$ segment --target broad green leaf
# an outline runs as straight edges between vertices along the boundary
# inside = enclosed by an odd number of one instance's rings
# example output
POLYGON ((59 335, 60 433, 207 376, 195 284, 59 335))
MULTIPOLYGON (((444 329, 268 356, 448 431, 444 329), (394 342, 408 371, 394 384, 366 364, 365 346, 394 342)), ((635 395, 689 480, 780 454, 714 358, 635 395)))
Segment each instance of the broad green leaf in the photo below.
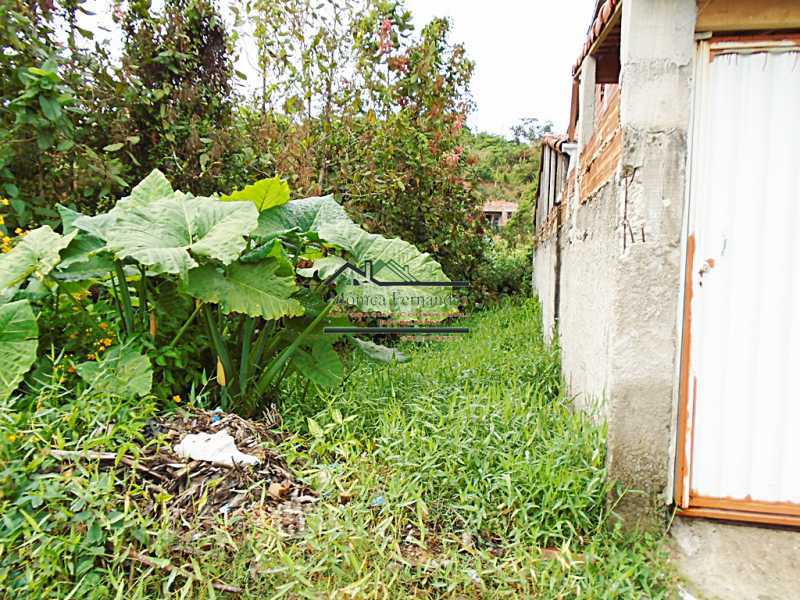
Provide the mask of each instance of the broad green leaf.
POLYGON ((303 277, 311 278, 317 276, 323 281, 332 276, 337 270, 348 262, 345 258, 337 255, 328 255, 314 261, 312 267, 300 268, 297 269, 297 274, 303 277))
POLYGON ((291 201, 279 206, 260 212, 258 227, 253 233, 256 238, 271 239, 295 230, 301 233, 317 232, 322 225, 349 224, 354 224, 342 207, 334 200, 332 195, 321 197, 313 197, 291 201))
POLYGON ((106 152, 112 153, 117 151, 121 149, 124 145, 124 143, 119 142, 117 143, 109 144, 102 149, 106 152))
POLYGON ((114 268, 113 258, 106 250, 106 243, 102 240, 80 230, 67 247, 61 254, 62 260, 52 273, 52 277, 60 282, 73 282, 97 279, 106 279, 114 268))
POLYGON ((342 299, 360 310, 381 312, 409 320, 423 320, 438 321, 458 312, 452 297, 459 294, 457 289, 444 286, 407 285, 408 282, 449 282, 439 265, 428 253, 422 253, 413 245, 400 239, 388 238, 366 232, 354 223, 331 195, 292 201, 282 206, 260 213, 259 226, 254 234, 267 239, 294 231, 301 233, 313 232, 323 241, 339 247, 347 253, 347 260, 333 255, 317 259, 312 267, 298 270, 298 275, 310 277, 316 274, 324 280, 330 277, 348 262, 361 271, 368 260, 373 264, 373 277, 382 282, 397 282, 403 284, 395 286, 377 286, 349 269, 336 278, 336 289, 342 299))
POLYGON ((61 260, 59 253, 68 245, 75 236, 76 232, 63 236, 55 232, 48 226, 42 226, 26 234, 22 241, 17 244, 9 253, 0 256, 0 290, 20 284, 31 276, 41 279, 49 273, 61 260))
POLYGON ((76 228, 74 224, 75 220, 83 215, 81 213, 60 204, 58 204, 57 208, 62 224, 62 233, 67 234, 72 232, 76 228))
POLYGON ((353 336, 347 336, 354 344, 356 348, 372 359, 385 363, 389 363, 395 361, 399 363, 403 363, 410 360, 405 354, 394 348, 390 348, 373 342, 368 340, 362 340, 353 336))
POLYGON ((40 76, 46 77, 54 81, 58 81, 57 74, 50 70, 46 70, 42 68, 36 67, 28 67, 28 72, 40 76))
POLYGON ((36 136, 37 145, 40 150, 45 150, 49 149, 52 145, 54 141, 54 134, 52 130, 48 129, 39 129, 36 136))
POLYGON ((107 213, 103 213, 93 216, 82 215, 74 219, 73 226, 76 228, 102 240, 106 240, 109 231, 116 222, 117 218, 120 213, 113 210, 107 213))
MULTIPOLYGON (((355 269, 346 268, 335 279, 337 293, 345 302, 365 311, 374 311, 409 320, 437 322, 457 312, 459 289, 446 286, 424 285, 433 282, 449 282, 438 263, 429 254, 420 252, 415 246, 402 240, 369 233, 357 226, 340 223, 320 226, 318 232, 321 239, 343 249, 348 256, 349 265, 366 272, 367 262, 372 263, 372 277, 362 276, 355 269)), ((325 280, 334 275, 344 263, 339 259, 328 256, 315 262, 314 266, 321 279, 325 280)))
POLYGON ((298 373, 307 378, 320 387, 331 387, 341 382, 344 375, 344 366, 339 356, 335 350, 330 340, 321 339, 314 342, 309 352, 308 348, 299 349, 292 358, 292 366, 298 373))
POLYGON ((14 300, 19 291, 20 285, 16 285, 11 287, 0 289, 0 305, 5 304, 14 300))
POLYGON ((337 310, 335 298, 333 301, 333 306, 329 312, 327 307, 331 300, 325 298, 330 290, 320 287, 313 289, 308 287, 300 286, 298 291, 294 296, 302 306, 304 311, 302 316, 285 320, 284 325, 291 338, 304 331, 313 320, 321 313, 325 312, 327 316, 323 321, 319 322, 314 330, 306 334, 308 341, 322 338, 336 341, 342 334, 335 334, 323 333, 324 329, 329 326, 344 327, 352 325, 346 315, 337 310))
POLYGON ((160 170, 154 169, 151 173, 132 189, 130 195, 119 200, 115 208, 128 210, 128 209, 144 207, 160 199, 171 196, 173 192, 171 184, 160 170))
POLYGON ((28 301, 23 300, 8 303, 0 306, 0 366, 0 400, 6 400, 17 387, 25 374, 31 367, 35 361, 38 344, 38 328, 34 314, 28 301))
POLYGON ((2 186, 6 193, 9 197, 14 198, 19 195, 19 190, 18 186, 10 182, 6 182, 2 186))
POLYGON ((274 177, 260 180, 240 190, 235 190, 231 194, 221 196, 221 200, 226 201, 250 201, 255 205, 259 212, 284 204, 289 200, 290 194, 288 183, 284 180, 278 177, 274 177))
POLYGON ((289 260, 283 247, 280 240, 274 239, 270 241, 242 254, 239 260, 244 263, 254 263, 259 262, 267 258, 275 258, 279 260, 293 272, 294 270, 293 266, 289 260))
POLYGON ((39 95, 39 103, 43 113, 49 121, 56 121, 62 116, 61 106, 57 100, 45 95, 39 95))
POLYGON ((156 201, 173 195, 173 190, 168 180, 159 170, 155 169, 144 179, 132 189, 130 195, 119 200, 115 206, 109 212, 91 216, 82 215, 73 219, 74 226, 102 240, 107 240, 108 233, 116 223, 119 217, 127 211, 137 208, 143 208, 156 201))
MULTIPOLYGON (((65 249, 61 253, 61 261, 57 267, 59 271, 66 269, 77 263, 87 262, 103 252, 105 248, 105 242, 99 238, 93 236, 80 230, 73 238, 65 249)), ((113 263, 106 263, 111 265, 113 269, 113 263)))
POLYGON ((313 437, 320 438, 324 437, 324 431, 317 421, 311 417, 307 417, 307 421, 309 432, 313 437))
POLYGON ((209 265, 190 270, 185 288, 189 294, 203 301, 218 304, 224 313, 236 312, 272 320, 285 316, 298 316, 303 314, 303 307, 298 301, 290 296, 297 290, 293 276, 281 276, 277 274, 281 264, 275 259, 269 259, 259 263, 247 264, 237 262, 224 269, 209 265))
POLYGON ((44 282, 35 278, 30 278, 27 282, 24 289, 21 289, 16 292, 12 299, 15 300, 28 300, 32 302, 38 302, 52 295, 51 288, 44 282))
POLYGON ((247 235, 257 226, 258 213, 254 205, 248 202, 220 202, 211 198, 194 198, 176 191, 172 196, 154 201, 143 208, 133 208, 122 213, 107 235, 108 247, 119 258, 133 258, 157 274, 164 273, 180 274, 184 279, 188 271, 199 265, 194 257, 211 258, 226 264, 232 263, 245 248, 247 235))
POLYGON ((77 366, 77 371, 80 377, 96 391, 124 397, 144 396, 151 391, 153 374, 149 359, 135 348, 130 345, 111 347, 100 361, 88 361, 77 366))

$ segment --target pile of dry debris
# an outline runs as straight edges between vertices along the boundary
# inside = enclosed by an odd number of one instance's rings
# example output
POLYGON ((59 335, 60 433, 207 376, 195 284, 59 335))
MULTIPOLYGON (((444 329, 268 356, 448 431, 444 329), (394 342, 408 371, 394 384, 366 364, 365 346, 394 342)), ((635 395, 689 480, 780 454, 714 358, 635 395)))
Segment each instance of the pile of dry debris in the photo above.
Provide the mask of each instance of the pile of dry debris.
POLYGON ((146 432, 150 441, 135 454, 118 455, 112 452, 82 452, 51 450, 53 456, 63 459, 97 460, 104 469, 128 470, 145 492, 136 501, 147 515, 165 508, 175 529, 191 530, 201 521, 218 517, 269 513, 275 528, 290 536, 304 528, 304 515, 317 498, 310 489, 298 481, 289 470, 285 461, 271 449, 282 439, 274 421, 251 421, 230 413, 194 409, 161 417, 153 421, 146 432), (207 442, 227 438, 226 433, 233 439, 235 453, 233 461, 214 454, 207 442), (198 460, 188 456, 182 447, 193 438, 204 459, 198 460), (248 461, 237 461, 236 456, 248 457, 248 461))

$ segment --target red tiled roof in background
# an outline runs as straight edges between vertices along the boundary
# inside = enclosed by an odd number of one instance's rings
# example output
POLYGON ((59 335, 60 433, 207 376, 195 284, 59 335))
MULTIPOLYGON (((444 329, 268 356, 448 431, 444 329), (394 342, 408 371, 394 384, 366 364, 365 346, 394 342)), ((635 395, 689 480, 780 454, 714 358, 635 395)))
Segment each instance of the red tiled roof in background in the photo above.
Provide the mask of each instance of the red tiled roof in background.
POLYGON ((500 200, 492 200, 485 203, 482 208, 483 211, 493 212, 512 211, 516 211, 518 207, 517 203, 508 201, 500 200))

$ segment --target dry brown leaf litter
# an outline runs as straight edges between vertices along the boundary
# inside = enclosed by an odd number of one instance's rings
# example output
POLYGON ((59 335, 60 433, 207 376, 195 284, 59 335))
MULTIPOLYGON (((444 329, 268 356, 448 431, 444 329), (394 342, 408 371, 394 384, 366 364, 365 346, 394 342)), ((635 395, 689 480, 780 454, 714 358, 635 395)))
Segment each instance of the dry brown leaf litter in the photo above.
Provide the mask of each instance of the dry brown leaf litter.
POLYGON ((271 449, 282 437, 277 428, 279 418, 275 415, 261 421, 251 421, 234 414, 194 409, 156 418, 147 429, 148 442, 136 456, 129 454, 119 457, 114 452, 77 452, 50 450, 53 456, 66 460, 98 460, 102 468, 129 472, 146 492, 137 498, 137 502, 146 515, 161 511, 161 502, 175 528, 189 531, 210 520, 225 516, 229 518, 244 517, 243 521, 261 520, 267 514, 274 528, 285 535, 294 535, 304 529, 306 513, 318 498, 311 489, 297 481, 282 458, 271 449), (240 451, 259 458, 260 464, 227 466, 210 462, 185 459, 178 456, 173 449, 187 434, 204 432, 214 433, 224 429, 233 437, 240 451))

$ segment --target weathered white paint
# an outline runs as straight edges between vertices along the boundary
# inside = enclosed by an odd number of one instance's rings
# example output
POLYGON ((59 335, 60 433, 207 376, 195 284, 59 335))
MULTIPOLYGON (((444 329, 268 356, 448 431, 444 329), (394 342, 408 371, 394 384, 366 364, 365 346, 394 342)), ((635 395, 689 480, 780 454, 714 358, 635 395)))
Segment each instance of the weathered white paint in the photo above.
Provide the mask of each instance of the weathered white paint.
POLYGON ((686 457, 690 461, 689 486, 692 496, 755 501, 800 503, 800 233, 800 52, 796 51, 721 54, 700 69, 696 88, 689 231, 697 244, 692 268, 691 351, 688 385, 689 424, 686 457))
MULTIPOLYGON (((616 511, 628 524, 661 528, 668 482, 670 441, 674 439, 672 411, 678 329, 676 319, 679 290, 687 137, 689 123, 696 0, 625 0, 622 17, 620 115, 622 155, 613 178, 585 203, 579 203, 580 181, 570 198, 568 216, 559 235, 537 244, 535 259, 535 285, 543 306, 543 318, 547 332, 553 326, 555 286, 559 285, 558 329, 564 377, 579 406, 600 404, 599 416, 608 423, 608 477, 628 491, 622 498, 611 498, 616 511), (555 278, 556 257, 560 263, 560 276, 555 278)), ((585 61, 582 70, 576 164, 591 132, 589 117, 595 101, 584 78, 594 66, 585 61)))

